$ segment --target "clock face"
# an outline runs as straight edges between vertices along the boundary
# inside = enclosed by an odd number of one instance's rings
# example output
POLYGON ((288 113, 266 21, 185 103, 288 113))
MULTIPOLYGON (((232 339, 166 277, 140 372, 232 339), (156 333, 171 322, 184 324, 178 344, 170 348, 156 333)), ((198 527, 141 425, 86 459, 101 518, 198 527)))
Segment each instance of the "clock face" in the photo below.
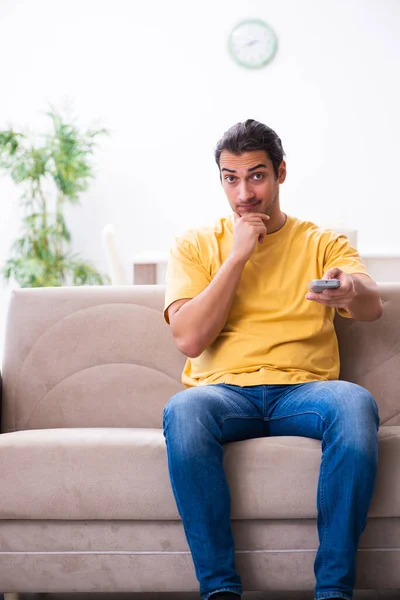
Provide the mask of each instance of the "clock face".
POLYGON ((277 39, 273 30, 264 21, 252 19, 241 22, 231 32, 228 43, 229 50, 231 55, 236 62, 242 66, 249 68, 259 68, 265 65, 271 61, 275 54, 277 49, 277 39))

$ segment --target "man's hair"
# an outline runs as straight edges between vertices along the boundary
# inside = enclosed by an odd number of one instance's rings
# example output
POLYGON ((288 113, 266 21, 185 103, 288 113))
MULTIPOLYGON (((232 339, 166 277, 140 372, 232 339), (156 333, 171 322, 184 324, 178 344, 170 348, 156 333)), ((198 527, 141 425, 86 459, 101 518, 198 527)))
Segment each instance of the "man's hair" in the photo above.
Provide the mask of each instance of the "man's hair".
POLYGON ((257 151, 262 150, 266 152, 272 162, 276 178, 278 178, 278 169, 285 155, 281 140, 274 130, 262 123, 256 121, 252 119, 249 119, 244 122, 239 122, 226 131, 218 143, 215 150, 215 159, 219 168, 220 164, 220 155, 224 150, 237 155, 251 151, 257 151))

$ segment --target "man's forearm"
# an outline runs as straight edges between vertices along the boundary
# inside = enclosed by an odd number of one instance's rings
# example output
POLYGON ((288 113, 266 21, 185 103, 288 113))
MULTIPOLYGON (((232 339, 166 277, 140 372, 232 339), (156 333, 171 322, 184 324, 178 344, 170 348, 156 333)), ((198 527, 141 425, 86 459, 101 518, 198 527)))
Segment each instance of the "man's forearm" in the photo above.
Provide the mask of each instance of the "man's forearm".
POLYGON ((356 294, 355 298, 350 302, 347 308, 353 318, 357 320, 368 321, 372 321, 378 319, 382 314, 382 303, 378 288, 375 282, 366 275, 362 274, 354 274, 352 278, 354 282, 354 287, 356 294))
POLYGON ((230 256, 223 264, 209 285, 197 296, 182 306, 174 316, 171 325, 175 339, 179 348, 183 353, 192 358, 200 355, 215 340, 222 330, 228 317, 245 264, 243 260, 230 256))

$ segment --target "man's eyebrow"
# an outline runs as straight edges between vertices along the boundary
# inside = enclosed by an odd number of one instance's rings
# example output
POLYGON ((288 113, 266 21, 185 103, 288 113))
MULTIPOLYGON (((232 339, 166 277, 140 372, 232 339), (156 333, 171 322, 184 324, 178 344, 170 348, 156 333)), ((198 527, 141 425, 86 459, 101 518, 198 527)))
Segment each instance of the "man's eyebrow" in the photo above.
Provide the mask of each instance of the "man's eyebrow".
MULTIPOLYGON (((260 163, 248 169, 248 172, 251 172, 259 168, 267 168, 267 165, 263 164, 264 163, 260 163)), ((221 172, 223 171, 227 171, 231 173, 236 173, 236 170, 229 169, 225 167, 224 166, 221 170, 221 172)))
POLYGON ((264 167, 262 168, 267 168, 267 165, 266 165, 262 163, 260 163, 255 166, 248 169, 248 172, 250 172, 259 168, 264 167))

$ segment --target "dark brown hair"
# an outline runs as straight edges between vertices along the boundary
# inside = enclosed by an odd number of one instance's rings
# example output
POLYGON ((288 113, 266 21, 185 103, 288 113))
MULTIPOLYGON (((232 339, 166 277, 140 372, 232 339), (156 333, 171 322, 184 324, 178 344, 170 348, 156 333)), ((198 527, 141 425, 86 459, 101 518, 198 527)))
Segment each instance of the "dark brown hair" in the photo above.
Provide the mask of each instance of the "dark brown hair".
POLYGON ((278 169, 285 155, 281 140, 274 130, 264 124, 249 118, 244 122, 239 122, 226 131, 218 143, 215 150, 215 159, 219 168, 219 165, 221 152, 225 150, 237 155, 247 152, 252 151, 264 150, 271 160, 276 178, 278 178, 278 169))

